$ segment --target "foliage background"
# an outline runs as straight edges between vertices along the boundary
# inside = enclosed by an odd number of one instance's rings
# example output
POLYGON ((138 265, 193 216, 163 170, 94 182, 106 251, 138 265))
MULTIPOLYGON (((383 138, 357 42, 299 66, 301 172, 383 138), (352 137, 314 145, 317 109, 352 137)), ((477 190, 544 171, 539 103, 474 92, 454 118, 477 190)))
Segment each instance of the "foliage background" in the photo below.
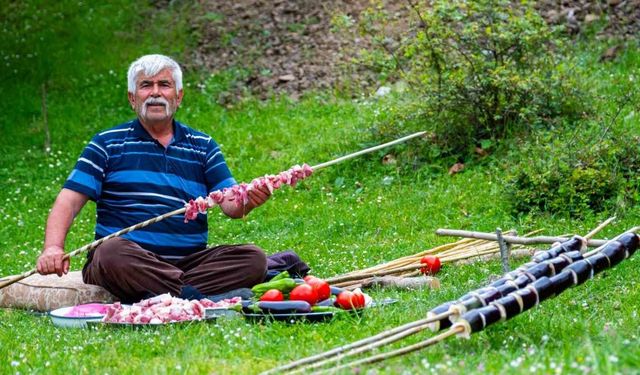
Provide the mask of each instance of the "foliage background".
MULTIPOLYGON (((521 233, 540 228, 549 234, 584 233, 610 215, 617 214, 619 220, 601 234, 607 238, 640 222, 637 207, 637 100, 625 100, 636 80, 639 57, 633 40, 614 62, 600 63, 597 51, 608 48, 608 41, 595 41, 584 35, 577 37, 572 55, 577 79, 594 94, 593 111, 579 121, 493 144, 488 156, 465 159, 465 170, 452 176, 445 173, 454 158, 423 158, 416 149, 429 149, 429 138, 324 170, 297 188, 279 191, 267 205, 244 220, 232 221, 211 213, 210 243, 254 242, 271 252, 292 247, 308 262, 316 275, 327 276, 377 264, 450 241, 432 234, 438 226, 492 232, 496 227, 517 229, 521 233), (624 192, 598 199, 610 200, 614 203, 587 209, 582 201, 543 200, 559 185, 537 188, 550 174, 569 173, 580 159, 594 185, 582 188, 589 194, 596 188, 610 192, 608 176, 616 177, 615 189, 624 183, 624 192), (509 193, 542 191, 537 197, 524 196, 535 210, 515 210, 509 193), (531 178, 532 187, 510 188, 523 172, 531 178), (610 173, 598 166, 616 167, 610 173)), ((188 62, 198 35, 190 22, 200 14, 198 5, 181 1, 158 5, 120 1, 101 3, 63 1, 57 3, 1 2, 0 48, 2 100, 0 104, 0 201, 0 275, 14 274, 31 268, 41 248, 47 211, 85 143, 95 132, 133 117, 126 104, 125 73, 128 63, 143 53, 162 52, 188 62), (46 85, 48 121, 52 139, 50 154, 43 151, 42 84, 46 85)), ((435 291, 372 291, 373 298, 394 297, 400 303, 353 318, 341 318, 325 324, 250 324, 240 319, 149 330, 63 330, 53 327, 47 317, 20 310, 0 310, 0 373, 254 373, 423 317, 430 308, 484 284, 489 276, 500 273, 497 262, 446 267, 440 275, 443 288, 435 291)), ((638 314, 638 258, 632 260, 522 316, 476 335, 470 341, 452 340, 441 346, 362 369, 374 373, 513 373, 633 373, 640 365, 638 314)), ((232 90, 235 71, 214 72, 187 67, 185 78, 186 98, 178 118, 196 128, 212 134, 221 145, 239 181, 288 168, 292 164, 322 162, 382 140, 374 124, 403 125, 393 115, 412 103, 412 97, 396 93, 382 98, 365 92, 355 97, 336 95, 332 92, 311 92, 299 100, 275 96, 261 102, 250 96, 231 103, 219 103, 220 94, 232 90)), ((70 251, 92 240, 95 206, 88 206, 77 219, 66 244, 70 251)), ((81 257, 71 263, 77 271, 82 265, 81 257)), ((424 335, 406 340, 403 344, 423 339, 424 335)))

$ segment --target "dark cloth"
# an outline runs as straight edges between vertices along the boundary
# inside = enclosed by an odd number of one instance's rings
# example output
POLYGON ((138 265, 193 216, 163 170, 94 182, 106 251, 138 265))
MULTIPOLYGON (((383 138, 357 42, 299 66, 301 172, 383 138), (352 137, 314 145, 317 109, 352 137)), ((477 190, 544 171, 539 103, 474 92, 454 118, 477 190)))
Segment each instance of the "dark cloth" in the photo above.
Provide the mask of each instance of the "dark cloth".
POLYGON ((209 248, 175 261, 165 259, 154 253, 144 249, 134 242, 120 237, 116 237, 106 241, 90 252, 82 272, 84 283, 99 285, 103 287, 126 303, 132 303, 151 296, 168 293, 179 297, 184 286, 189 284, 205 295, 217 294, 239 288, 249 288, 265 280, 267 261, 265 253, 258 247, 250 244, 236 245, 223 245, 209 248))
POLYGON ((269 280, 282 272, 287 271, 291 277, 297 278, 301 278, 307 275, 310 269, 306 263, 294 252, 289 250, 267 256, 267 273, 266 280, 269 280))

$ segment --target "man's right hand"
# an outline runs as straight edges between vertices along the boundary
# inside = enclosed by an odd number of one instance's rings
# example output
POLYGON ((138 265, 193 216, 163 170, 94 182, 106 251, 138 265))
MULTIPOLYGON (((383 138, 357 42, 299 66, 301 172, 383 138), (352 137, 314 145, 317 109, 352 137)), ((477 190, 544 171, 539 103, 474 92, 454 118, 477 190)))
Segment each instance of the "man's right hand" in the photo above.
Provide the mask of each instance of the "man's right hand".
POLYGON ((69 272, 70 262, 69 258, 62 260, 65 254, 63 248, 59 246, 51 246, 46 248, 45 248, 39 257, 37 263, 37 272, 44 275, 55 273, 60 276, 69 272))

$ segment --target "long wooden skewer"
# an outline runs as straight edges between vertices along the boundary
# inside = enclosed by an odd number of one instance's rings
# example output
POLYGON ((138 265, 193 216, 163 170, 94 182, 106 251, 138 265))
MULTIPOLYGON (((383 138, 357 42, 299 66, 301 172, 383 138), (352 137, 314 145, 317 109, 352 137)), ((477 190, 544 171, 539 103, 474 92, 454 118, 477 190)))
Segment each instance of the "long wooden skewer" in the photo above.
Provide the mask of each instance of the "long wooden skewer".
MULTIPOLYGON (((355 271, 325 279, 329 284, 339 287, 346 287, 358 284, 362 281, 367 281, 374 277, 379 277, 388 275, 401 274, 405 276, 413 275, 416 270, 425 267, 420 262, 420 253, 409 256, 363 270, 355 271)), ((475 239, 466 238, 451 244, 445 244, 421 253, 430 253, 437 254, 442 263, 447 263, 467 259, 473 257, 478 257, 497 253, 499 248, 494 241, 483 239, 475 239)), ((567 239, 566 236, 557 236, 551 237, 547 236, 529 237, 532 233, 521 237, 511 236, 512 232, 507 232, 502 236, 510 236, 515 239, 522 240, 534 239, 533 243, 552 243, 567 239)), ((589 241, 596 234, 613 221, 616 217, 612 217, 603 222, 596 228, 583 237, 589 241)), ((590 244, 604 243, 604 240, 592 240, 590 244)))
MULTIPOLYGON (((186 207, 184 207, 142 222, 116 232, 102 238, 66 254, 63 258, 65 260, 83 252, 96 248, 105 241, 122 235, 158 222, 173 216, 182 214, 186 211, 186 207)), ((315 171, 353 158, 404 142, 411 139, 424 135, 426 131, 421 131, 389 142, 358 151, 318 165, 310 167, 315 171)), ((16 276, 0 279, 0 289, 12 284, 36 273, 38 269, 34 268, 16 276)))
MULTIPOLYGON (((504 235, 503 238, 505 242, 524 245, 541 244, 550 244, 567 240, 567 238, 559 237, 542 236, 530 237, 521 237, 504 235)), ((461 230, 439 229, 436 231, 436 235, 462 237, 497 241, 497 237, 495 233, 476 232, 461 230)), ((607 242, 606 240, 596 240, 590 239, 587 244, 588 246, 593 247, 601 246, 607 242)))
POLYGON ((439 342, 443 341, 451 336, 456 335, 464 331, 463 327, 459 326, 450 329, 426 340, 414 344, 389 352, 383 353, 373 356, 368 357, 352 362, 331 368, 325 371, 321 370, 312 374, 322 373, 326 372, 333 373, 346 368, 351 368, 358 365, 374 363, 386 360, 395 357, 410 353, 439 343, 439 342))
MULTIPOLYGON (((331 357, 331 363, 335 357, 331 356, 345 352, 354 349, 360 348, 368 344, 375 343, 379 340, 418 328, 435 321, 447 317, 447 313, 442 313, 431 318, 423 319, 412 322, 406 324, 364 339, 345 345, 333 349, 313 356, 307 357, 261 373, 261 375, 267 375, 284 372, 295 369, 303 365, 311 364, 290 373, 296 373, 311 368, 315 368, 327 363, 326 358, 331 357)), ((352 354, 343 354, 340 358, 344 357, 352 354)))
MULTIPOLYGON (((429 328, 431 323, 438 321, 451 315, 451 312, 445 312, 429 318, 419 320, 382 332, 378 334, 313 356, 307 357, 267 371, 262 373, 262 375, 285 372, 291 370, 289 373, 293 374, 320 367, 329 363, 338 361, 343 358, 365 352, 384 345, 398 341, 405 337, 415 334, 429 328)), ((606 220, 584 236, 585 240, 589 240, 615 219, 615 216, 606 220)), ((378 356, 374 356, 363 359, 366 360, 371 360, 371 362, 363 362, 359 361, 351 362, 347 365, 352 366, 364 363, 370 363, 379 361, 378 356)), ((404 354, 403 348, 393 352, 391 356, 385 354, 381 354, 385 359, 404 354)), ((436 342, 431 343, 432 338, 418 344, 422 345, 405 352, 417 350, 436 342)), ((343 369, 346 365, 344 365, 331 370, 343 369)), ((635 231, 637 227, 630 230, 635 231)))
POLYGON ((598 233, 605 227, 617 218, 614 216, 609 218, 603 222, 583 237, 588 240, 592 238, 598 233))
MULTIPOLYGON (((360 344, 347 352, 338 353, 334 356, 318 362, 308 364, 307 366, 296 369, 288 373, 289 374, 308 373, 309 370, 321 367, 331 362, 337 362, 344 358, 359 354, 400 340, 408 336, 421 332, 428 328, 434 321, 445 318, 450 314, 446 312, 428 319, 424 319, 414 322, 413 321, 413 326, 400 331, 392 335, 384 336, 377 340, 366 340, 369 342, 360 342, 360 344), (419 322, 422 324, 415 324, 419 322)), ((358 364, 357 361, 348 363, 350 366, 358 364)))
MULTIPOLYGON (((88 251, 97 247, 105 241, 147 226, 156 223, 172 216, 184 213, 187 209, 184 207, 142 222, 116 232, 95 241, 89 244, 68 253, 63 256, 63 261, 83 252, 88 251)), ((11 277, 0 279, 0 289, 10 285, 36 273, 38 269, 34 268, 19 275, 11 277)))
MULTIPOLYGON (((450 336, 441 334, 434 337, 418 343, 392 351, 346 363, 340 366, 318 371, 326 371, 332 373, 338 370, 363 364, 378 362, 383 360, 412 352, 434 344, 450 336)), ((416 333, 429 326, 426 324, 410 328, 412 332, 404 331, 408 333, 404 336, 402 332, 396 333, 392 336, 378 342, 370 342, 364 347, 353 350, 338 357, 321 360, 320 362, 309 364, 303 368, 298 368, 294 373, 305 370, 309 368, 316 368, 344 357, 373 349, 401 339, 406 336, 416 333)), ((604 245, 585 254, 583 260, 602 250, 605 246, 604 245)), ((640 227, 634 227, 615 237, 612 241, 626 233, 639 231, 640 227)), ((433 317, 433 319, 450 315, 446 312, 433 317)), ((592 236, 598 232, 595 230, 587 234, 592 236)), ((454 327, 447 332, 461 328, 454 327)), ((600 226, 598 230, 601 230, 605 226, 600 226)), ((424 321, 424 319, 414 322, 415 323, 424 321)), ((613 221, 609 220, 607 224, 613 221)))
MULTIPOLYGON (((440 334, 423 341, 388 352, 383 353, 347 363, 327 369, 319 370, 311 374, 326 373, 332 373, 347 368, 351 368, 358 365, 374 363, 386 360, 387 359, 410 353, 438 343, 453 335, 457 334, 464 331, 464 327, 455 325, 448 330, 440 334)), ((624 232, 608 242, 613 241, 623 235, 632 232, 634 233, 640 230, 640 225, 624 232)), ((584 259, 597 253, 605 247, 604 245, 585 254, 584 259)), ((315 368, 333 361, 331 360, 325 360, 323 363, 310 365, 304 368, 312 367, 315 368)), ((366 346, 368 350, 381 346, 376 343, 372 343, 366 346)), ((304 370, 304 369, 296 369, 296 372, 304 370)), ((400 334, 396 334, 400 340, 400 334)), ((360 352, 365 351, 362 347, 360 352)), ((417 327, 413 330, 418 331, 417 327)), ((344 356, 348 356, 347 352, 344 356)), ((445 313, 438 315, 444 315, 445 313)))
POLYGON ((315 170, 336 164, 341 162, 347 160, 354 158, 358 156, 376 151, 390 146, 405 142, 406 141, 426 134, 426 131, 420 131, 404 137, 379 145, 375 146, 359 151, 349 154, 327 162, 316 165, 311 168, 315 170))

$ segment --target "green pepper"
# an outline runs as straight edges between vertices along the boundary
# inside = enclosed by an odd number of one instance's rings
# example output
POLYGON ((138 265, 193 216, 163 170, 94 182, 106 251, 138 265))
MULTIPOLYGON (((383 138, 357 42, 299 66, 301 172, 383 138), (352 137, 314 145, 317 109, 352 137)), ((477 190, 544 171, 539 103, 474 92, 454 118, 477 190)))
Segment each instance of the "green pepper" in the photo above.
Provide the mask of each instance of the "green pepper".
POLYGON ((272 280, 268 282, 255 285, 252 289, 253 294, 254 292, 254 297, 259 299, 265 292, 271 289, 276 289, 284 293, 287 293, 296 287, 296 281, 291 278, 281 278, 277 280, 272 280))
POLYGON ((341 312, 342 310, 337 308, 333 306, 323 306, 315 305, 311 307, 312 312, 341 312))
POLYGON ((283 271, 268 281, 270 282, 275 281, 286 278, 290 278, 288 271, 283 271))

